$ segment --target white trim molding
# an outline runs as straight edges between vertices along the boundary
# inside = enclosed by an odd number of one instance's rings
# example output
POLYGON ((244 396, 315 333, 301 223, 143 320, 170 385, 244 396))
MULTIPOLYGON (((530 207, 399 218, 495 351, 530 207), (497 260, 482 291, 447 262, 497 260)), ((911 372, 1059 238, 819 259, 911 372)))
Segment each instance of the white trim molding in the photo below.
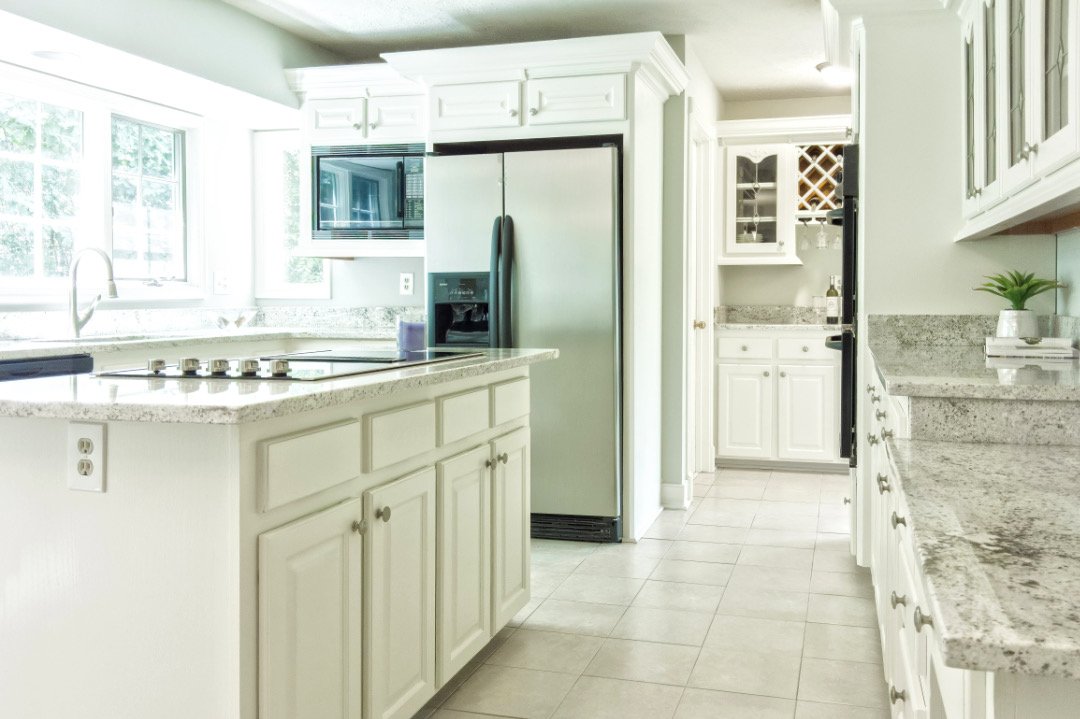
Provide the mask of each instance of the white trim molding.
POLYGON ((844 141, 850 137, 852 118, 850 114, 832 115, 721 121, 715 122, 715 132, 721 145, 752 144, 775 142, 782 143, 844 141))
POLYGON ((688 478, 677 484, 675 483, 665 483, 661 484, 661 503, 664 509, 676 509, 683 510, 688 508, 692 499, 692 479, 688 478))

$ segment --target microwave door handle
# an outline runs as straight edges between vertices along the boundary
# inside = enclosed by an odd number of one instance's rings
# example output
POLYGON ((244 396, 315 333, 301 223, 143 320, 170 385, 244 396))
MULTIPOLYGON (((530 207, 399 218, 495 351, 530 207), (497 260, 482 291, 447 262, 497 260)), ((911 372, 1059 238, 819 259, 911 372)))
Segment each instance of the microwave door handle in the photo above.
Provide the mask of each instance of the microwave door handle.
POLYGON ((499 347, 498 321, 499 317, 498 305, 499 301, 499 265, 502 241, 502 216, 497 216, 494 221, 491 236, 488 301, 489 315, 488 313, 489 343, 490 347, 495 348, 499 347))
POLYGON ((512 292, 512 269, 514 249, 514 230, 512 217, 507 215, 503 217, 502 238, 502 246, 499 267, 500 278, 499 283, 499 324, 500 346, 507 348, 513 347, 513 336, 511 300, 512 292))
POLYGON ((396 174, 399 204, 397 210, 397 216, 401 221, 404 226, 406 195, 406 178, 404 166, 404 160, 396 162, 396 174))

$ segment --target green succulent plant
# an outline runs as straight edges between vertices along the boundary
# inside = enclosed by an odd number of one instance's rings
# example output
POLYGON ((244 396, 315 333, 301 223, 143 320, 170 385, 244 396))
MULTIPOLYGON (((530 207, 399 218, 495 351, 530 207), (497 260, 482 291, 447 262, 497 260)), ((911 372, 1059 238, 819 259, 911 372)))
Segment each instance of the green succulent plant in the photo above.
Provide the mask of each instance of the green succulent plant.
POLYGON ((1038 295, 1064 286, 1055 280, 1035 278, 1034 273, 1024 273, 1015 270, 1000 274, 984 276, 989 281, 973 289, 977 291, 983 291, 1003 298, 1009 301, 1013 310, 1024 310, 1027 301, 1038 295))

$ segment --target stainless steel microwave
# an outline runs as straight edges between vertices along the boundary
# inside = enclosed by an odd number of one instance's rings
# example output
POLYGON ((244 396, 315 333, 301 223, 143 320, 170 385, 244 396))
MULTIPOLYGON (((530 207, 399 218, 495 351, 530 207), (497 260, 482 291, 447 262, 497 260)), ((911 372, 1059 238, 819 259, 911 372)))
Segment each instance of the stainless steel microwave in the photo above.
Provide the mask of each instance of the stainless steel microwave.
POLYGON ((422 239, 424 210, 424 144, 389 145, 312 147, 312 239, 317 240, 342 239, 422 239))

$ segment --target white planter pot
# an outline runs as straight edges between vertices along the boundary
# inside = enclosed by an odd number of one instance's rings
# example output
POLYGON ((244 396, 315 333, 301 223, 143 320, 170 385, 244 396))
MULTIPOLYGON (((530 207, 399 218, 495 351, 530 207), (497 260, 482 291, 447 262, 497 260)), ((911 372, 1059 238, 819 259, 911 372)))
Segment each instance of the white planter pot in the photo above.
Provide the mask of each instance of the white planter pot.
POLYGON ((1038 337, 1039 333, 1037 315, 1031 310, 1007 310, 1000 310, 996 333, 997 337, 1038 337))

